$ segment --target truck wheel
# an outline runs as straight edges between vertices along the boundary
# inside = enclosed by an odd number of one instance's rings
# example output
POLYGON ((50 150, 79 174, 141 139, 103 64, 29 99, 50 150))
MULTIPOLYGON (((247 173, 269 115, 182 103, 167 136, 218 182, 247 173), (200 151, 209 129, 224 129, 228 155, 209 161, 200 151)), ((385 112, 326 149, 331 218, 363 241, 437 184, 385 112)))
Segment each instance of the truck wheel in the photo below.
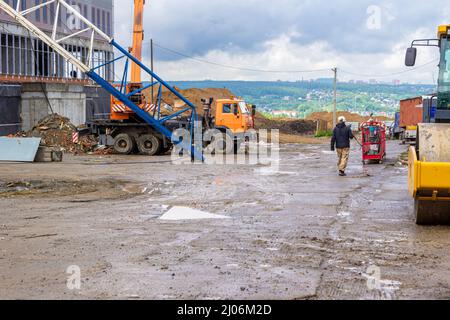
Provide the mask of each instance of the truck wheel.
POLYGON ((234 154, 238 154, 238 150, 239 150, 241 142, 236 139, 235 138, 233 145, 233 152, 234 154))
POLYGON ((233 140, 230 136, 225 133, 220 132, 216 134, 212 137, 210 142, 207 147, 211 153, 212 154, 228 154, 233 152, 234 148, 234 144, 233 140))
POLYGON ((171 143, 169 143, 165 146, 167 147, 162 146, 160 154, 165 154, 169 151, 170 151, 173 146, 171 143))
POLYGON ((149 155, 152 156, 157 154, 160 152, 162 145, 162 141, 154 135, 152 134, 145 134, 138 137, 137 142, 138 149, 141 154, 149 155))
POLYGON ((117 153, 122 154, 129 154, 133 151, 135 144, 134 138, 128 134, 124 133, 121 133, 116 136, 114 140, 114 149, 117 153))

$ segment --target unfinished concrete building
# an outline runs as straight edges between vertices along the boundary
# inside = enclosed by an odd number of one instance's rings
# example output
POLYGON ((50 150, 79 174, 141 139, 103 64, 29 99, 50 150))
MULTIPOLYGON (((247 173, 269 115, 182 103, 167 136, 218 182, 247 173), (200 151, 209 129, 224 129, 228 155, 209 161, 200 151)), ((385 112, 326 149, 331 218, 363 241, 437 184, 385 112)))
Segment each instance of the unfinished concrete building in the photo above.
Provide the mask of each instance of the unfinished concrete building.
MULTIPOLYGON (((51 112, 57 113, 69 117, 75 125, 83 124, 87 119, 105 117, 109 111, 108 96, 103 90, 93 84, 74 66, 66 61, 45 44, 36 38, 25 29, 16 23, 4 12, 0 11, 0 102, 0 128, 0 135, 10 134, 22 130, 29 130, 42 118, 51 112)), ((78 0, 68 2, 109 36, 113 34, 113 0, 78 0)), ((56 6, 54 2, 30 13, 27 17, 43 30, 51 34, 55 20, 56 6)), ((84 23, 66 11, 62 6, 57 23, 58 37, 76 33, 84 29, 84 23)), ((89 55, 88 51, 90 39, 88 34, 82 33, 63 42, 65 48, 76 56, 85 59, 89 55)), ((100 39, 96 39, 92 56, 92 66, 98 66, 112 59, 114 54, 110 45, 100 39)), ((114 71, 112 63, 98 69, 101 75, 110 81, 114 80, 114 71)), ((49 0, 20 0, 19 5, 19 11, 47 2, 49 0)), ((16 7, 19 0, 4 0, 10 5, 16 7)))

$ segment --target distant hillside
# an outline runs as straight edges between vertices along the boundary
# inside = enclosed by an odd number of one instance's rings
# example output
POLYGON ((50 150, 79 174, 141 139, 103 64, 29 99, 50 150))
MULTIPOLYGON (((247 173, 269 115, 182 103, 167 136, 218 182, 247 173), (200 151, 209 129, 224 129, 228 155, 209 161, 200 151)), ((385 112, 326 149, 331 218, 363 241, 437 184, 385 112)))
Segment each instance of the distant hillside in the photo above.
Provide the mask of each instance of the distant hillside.
MULTIPOLYGON (((302 119, 312 112, 325 111, 331 111, 333 107, 333 95, 331 81, 265 82, 237 81, 173 81, 172 84, 182 89, 195 88, 226 88, 235 94, 244 98, 250 103, 256 104, 259 110, 266 114, 276 110, 295 110, 302 119)), ((435 86, 429 85, 396 85, 352 83, 338 83, 338 110, 347 111, 367 115, 373 112, 380 115, 391 116, 398 108, 400 98, 401 99, 435 92, 435 86)))

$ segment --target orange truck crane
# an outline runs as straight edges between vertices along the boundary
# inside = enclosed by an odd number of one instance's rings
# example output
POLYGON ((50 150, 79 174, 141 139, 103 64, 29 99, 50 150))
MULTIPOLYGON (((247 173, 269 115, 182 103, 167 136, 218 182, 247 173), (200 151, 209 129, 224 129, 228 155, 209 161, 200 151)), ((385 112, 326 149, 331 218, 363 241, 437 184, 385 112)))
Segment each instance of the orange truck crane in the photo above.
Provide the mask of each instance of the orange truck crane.
MULTIPOLYGON (((133 41, 132 46, 130 49, 130 53, 136 58, 140 61, 142 60, 142 44, 144 39, 143 20, 143 16, 144 10, 145 0, 134 0, 134 14, 133 37, 133 41)), ((131 69, 131 80, 130 85, 142 86, 141 77, 141 70, 138 65, 132 62, 131 69)))
MULTIPOLYGON (((153 128, 116 97, 111 94, 110 116, 107 121, 95 121, 87 123, 90 132, 99 137, 102 144, 113 145, 116 152, 122 154, 128 154, 136 152, 148 155, 154 155, 166 153, 172 146, 172 141, 153 128)), ((257 107, 248 105, 243 100, 232 97, 228 99, 220 99, 214 102, 215 109, 213 113, 213 100, 206 96, 203 105, 204 114, 200 117, 203 127, 203 132, 208 129, 216 129, 227 136, 223 141, 233 142, 219 148, 219 139, 215 138, 215 150, 221 152, 229 152, 238 148, 245 140, 249 139, 250 134, 253 138, 254 133, 249 131, 254 128, 254 118, 257 107)), ((121 84, 112 84, 138 107, 163 124, 171 131, 181 127, 187 127, 190 120, 181 115, 189 109, 188 103, 180 111, 176 111, 174 115, 181 114, 177 118, 173 117, 169 119, 161 114, 161 108, 173 111, 173 107, 163 101, 162 96, 162 89, 160 85, 156 97, 145 97, 143 90, 154 86, 158 83, 143 84, 141 77, 142 68, 134 61, 126 60, 121 84), (130 62, 130 82, 127 72, 130 62), (154 104, 148 101, 155 101, 154 104)), ((142 48, 144 36, 143 19, 145 0, 134 0, 134 14, 132 46, 127 51, 141 63, 142 57, 142 48)), ((204 145, 211 144, 211 140, 204 145)))
MULTIPOLYGON (((129 48, 129 51, 137 60, 142 61, 142 46, 144 38, 143 19, 145 0, 134 0, 134 17, 133 30, 132 47, 129 48)), ((142 89, 143 85, 141 79, 141 68, 135 63, 131 61, 131 68, 130 81, 124 87, 126 94, 136 92, 130 97, 133 102, 143 109, 147 111, 146 109, 151 109, 152 105, 147 104, 141 91, 137 92, 137 90, 142 89)), ((113 96, 111 96, 111 119, 116 120, 128 120, 133 115, 132 111, 113 96)))
MULTIPOLYGON (((113 139, 114 150, 119 153, 128 154, 137 151, 142 154, 153 155, 167 152, 172 146, 171 141, 150 129, 147 125, 139 123, 134 112, 115 97, 111 96, 110 118, 111 122, 105 125, 94 124, 93 127, 101 136, 110 135, 113 139)), ((216 129, 228 134, 233 142, 234 151, 248 136, 249 130, 254 129, 254 116, 256 112, 256 107, 247 105, 243 100, 232 97, 228 99, 222 99, 215 101, 215 111, 212 115, 212 100, 202 106, 205 112, 202 119, 204 129, 216 129)), ((130 100, 146 112, 154 116, 159 113, 161 107, 168 107, 165 103, 161 106, 161 90, 158 91, 158 96, 155 104, 149 103, 149 99, 142 92, 144 87, 141 77, 141 69, 136 63, 131 62, 130 82, 126 82, 127 75, 125 71, 121 85, 114 85, 129 96, 130 100)), ((143 21, 145 0, 134 0, 134 14, 132 46, 128 50, 137 60, 142 61, 142 48, 144 37, 143 21)), ((225 150, 230 151, 229 144, 225 150)), ((105 137, 103 141, 109 141, 105 137)))

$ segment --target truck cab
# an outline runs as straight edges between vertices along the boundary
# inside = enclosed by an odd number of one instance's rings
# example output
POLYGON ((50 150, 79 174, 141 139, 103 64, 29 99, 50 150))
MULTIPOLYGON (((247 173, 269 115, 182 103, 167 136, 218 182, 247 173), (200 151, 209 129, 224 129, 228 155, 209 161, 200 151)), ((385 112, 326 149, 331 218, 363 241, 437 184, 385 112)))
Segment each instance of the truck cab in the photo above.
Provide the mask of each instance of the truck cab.
POLYGON ((242 135, 250 129, 254 129, 254 122, 255 106, 251 106, 247 105, 245 101, 240 99, 216 99, 215 122, 215 128, 219 128, 228 129, 236 136, 242 135))

